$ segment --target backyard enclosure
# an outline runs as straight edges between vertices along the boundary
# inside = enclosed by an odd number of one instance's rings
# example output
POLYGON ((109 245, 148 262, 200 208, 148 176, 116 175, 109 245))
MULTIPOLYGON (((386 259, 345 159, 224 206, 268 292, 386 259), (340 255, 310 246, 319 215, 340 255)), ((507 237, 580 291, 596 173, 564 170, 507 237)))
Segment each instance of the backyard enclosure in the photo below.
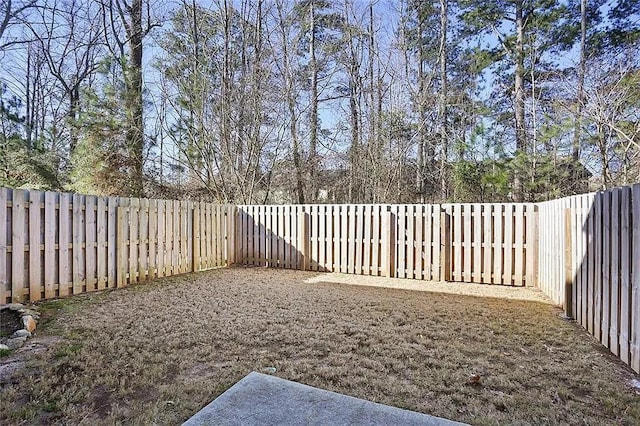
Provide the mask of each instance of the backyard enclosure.
POLYGON ((428 281, 452 281, 521 286, 537 286, 601 342, 638 372, 640 367, 640 185, 534 204, 352 205, 224 206, 198 202, 98 197, 0 188, 0 247, 0 302, 40 300, 128 285, 138 281, 237 264, 316 271, 417 279, 428 281))

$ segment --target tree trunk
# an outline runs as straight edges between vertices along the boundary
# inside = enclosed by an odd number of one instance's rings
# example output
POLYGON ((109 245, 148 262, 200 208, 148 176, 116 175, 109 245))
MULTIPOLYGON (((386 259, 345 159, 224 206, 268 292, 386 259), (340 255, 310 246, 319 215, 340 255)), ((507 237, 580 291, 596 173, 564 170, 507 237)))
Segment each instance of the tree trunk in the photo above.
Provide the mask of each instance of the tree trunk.
POLYGON ((441 24, 440 33, 439 58, 440 66, 440 86, 439 109, 440 115, 439 119, 441 152, 441 164, 440 177, 441 183, 441 200, 445 201, 448 195, 447 174, 448 140, 448 131, 447 127, 448 113, 447 101, 448 93, 447 62, 447 29, 448 19, 447 14, 448 4, 448 0, 440 0, 441 11, 440 9, 440 19, 441 24))
POLYGON ((580 51, 580 61, 578 71, 578 77, 576 103, 575 122, 574 134, 572 146, 572 160, 577 163, 579 160, 579 155, 582 126, 582 110, 584 98, 584 83, 586 71, 586 14, 587 0, 581 0, 581 28, 580 51))
MULTIPOLYGON (((516 66, 515 70, 514 93, 515 126, 516 154, 527 154, 527 147, 525 121, 524 71, 524 37, 523 0, 518 0, 515 2, 516 12, 516 33, 515 58, 516 66)), ((522 178, 517 171, 514 177, 514 201, 518 202, 522 202, 524 198, 522 178)))
POLYGON ((132 174, 130 184, 130 195, 136 197, 142 197, 144 193, 143 185, 144 139, 142 84, 143 37, 142 20, 142 0, 132 0, 130 8, 129 36, 129 62, 126 67, 126 105, 127 126, 126 139, 129 151, 129 159, 132 174))
MULTIPOLYGON (((418 86, 419 84, 418 98, 419 131, 416 164, 416 193, 418 202, 423 202, 425 201, 426 155, 427 134, 426 131, 426 103, 424 63, 425 55, 425 46, 420 42, 418 57, 418 86)), ((424 31, 422 18, 419 13, 418 33, 420 37, 424 31)))
POLYGON ((310 44, 309 48, 311 77, 311 100, 310 133, 309 158, 310 183, 311 189, 310 198, 311 202, 315 202, 318 194, 318 179, 317 172, 318 168, 317 149, 318 119, 318 69, 316 57, 315 11, 313 0, 310 4, 310 44))
POLYGON ((289 114, 290 123, 289 127, 292 144, 292 154, 295 176, 295 191, 297 203, 301 204, 305 203, 303 179, 300 149, 300 145, 297 128, 296 100, 294 94, 294 76, 291 67, 288 45, 289 41, 287 37, 286 20, 282 13, 282 4, 278 1, 277 6, 279 22, 279 29, 281 33, 281 39, 283 52, 282 53, 284 69, 283 76, 286 101, 289 114))

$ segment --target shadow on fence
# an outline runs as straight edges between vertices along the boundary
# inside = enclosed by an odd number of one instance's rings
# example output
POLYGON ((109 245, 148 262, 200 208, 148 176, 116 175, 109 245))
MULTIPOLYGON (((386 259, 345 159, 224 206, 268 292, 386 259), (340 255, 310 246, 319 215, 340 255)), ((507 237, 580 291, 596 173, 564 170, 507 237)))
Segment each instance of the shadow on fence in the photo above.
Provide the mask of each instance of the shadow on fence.
POLYGON ((540 288, 565 310, 566 315, 573 318, 614 354, 640 373, 640 252, 640 184, 629 187, 617 188, 593 194, 585 194, 540 204, 540 288))

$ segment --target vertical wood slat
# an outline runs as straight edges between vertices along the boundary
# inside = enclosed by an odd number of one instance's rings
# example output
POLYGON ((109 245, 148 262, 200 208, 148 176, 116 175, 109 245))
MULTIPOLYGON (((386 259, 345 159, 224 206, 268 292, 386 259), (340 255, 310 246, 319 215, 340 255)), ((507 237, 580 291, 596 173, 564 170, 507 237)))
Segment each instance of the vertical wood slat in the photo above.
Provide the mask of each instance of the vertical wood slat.
POLYGON ((415 235, 415 205, 409 205, 407 209, 406 218, 406 237, 407 241, 406 262, 405 270, 406 274, 405 277, 409 279, 414 279, 414 272, 417 268, 415 266, 415 252, 416 248, 415 235))
POLYGON ((472 245, 473 255, 473 282, 482 283, 482 268, 483 264, 482 259, 482 217, 481 212, 482 204, 472 204, 473 211, 471 212, 473 221, 472 225, 473 229, 472 245))
POLYGON ((614 189, 611 193, 611 200, 610 213, 611 217, 610 228, 611 263, 610 266, 611 276, 610 283, 611 287, 610 300, 610 309, 609 348, 615 355, 619 355, 619 344, 618 333, 620 321, 620 268, 620 193, 620 189, 614 189))
POLYGON ((383 242, 382 247, 383 255, 382 253, 383 265, 383 276, 388 277, 395 277, 397 268, 395 261, 394 250, 395 252, 396 230, 396 225, 395 221, 396 215, 392 210, 386 210, 382 216, 382 238, 383 242))
POLYGON ((580 269, 581 267, 580 276, 581 276, 580 291, 581 295, 580 300, 580 323, 585 329, 587 322, 587 304, 588 268, 586 261, 588 254, 588 227, 587 223, 588 217, 588 212, 590 205, 588 196, 580 196, 580 218, 581 244, 582 248, 581 252, 580 269))
POLYGON ((414 266, 415 274, 414 278, 421 280, 431 279, 430 274, 430 267, 428 273, 424 260, 427 256, 427 251, 430 247, 432 242, 430 239, 428 240, 424 237, 425 215, 425 210, 429 210, 430 206, 428 205, 422 205, 418 204, 416 208, 414 226, 414 237, 415 251, 414 266))
POLYGON ((504 243, 503 256, 504 262, 503 271, 504 277, 503 284, 512 285, 514 284, 513 279, 513 236, 514 229, 513 228, 514 217, 513 208, 513 204, 506 204, 504 214, 504 243))
POLYGON ((194 207, 193 212, 193 241, 192 239, 193 247, 193 272, 202 271, 201 254, 201 212, 200 208, 202 203, 198 202, 194 207))
POLYGON ((371 275, 371 256, 372 246, 373 246, 371 233, 373 216, 372 215, 372 205, 366 205, 363 207, 364 221, 364 232, 363 236, 364 240, 363 251, 363 275, 371 275))
POLYGON ((604 346, 609 347, 610 308, 610 302, 611 278, 610 274, 611 260, 611 248, 610 244, 611 230, 611 192, 607 191, 602 194, 602 234, 601 238, 602 244, 602 301, 601 332, 601 342, 604 346))
POLYGON ((85 275, 86 291, 93 291, 97 289, 97 260, 96 256, 97 229, 96 212, 97 202, 96 197, 90 196, 85 196, 85 267, 86 273, 85 275))
POLYGON ((621 230, 620 234, 621 242, 621 251, 620 266, 622 273, 620 279, 620 310, 621 314, 620 319, 619 337, 620 355, 621 360, 629 365, 630 362, 630 349, 631 327, 630 321, 631 299, 631 282, 632 274, 630 273, 632 262, 632 255, 631 244, 635 241, 632 232, 631 187, 622 188, 621 199, 621 230))
POLYGON ((41 287, 42 270, 41 259, 41 228, 43 225, 41 219, 41 199, 42 193, 38 191, 29 191, 28 214, 28 221, 26 230, 28 234, 29 241, 28 270, 29 291, 28 296, 29 301, 36 301, 41 300, 42 296, 41 287))
POLYGON ((347 236, 348 245, 347 271, 351 274, 355 273, 355 258, 356 220, 355 222, 356 210, 355 205, 349 205, 350 213, 348 216, 348 238, 347 236))
MULTIPOLYGON (((216 266, 219 267, 224 266, 225 262, 226 242, 226 220, 224 211, 225 207, 221 205, 217 205, 217 212, 218 216, 217 221, 217 231, 216 235, 218 242, 218 262, 216 266)), ((187 234, 189 228, 188 225, 185 229, 185 248, 188 237, 187 234)))
POLYGON ((128 262, 129 266, 129 284, 138 282, 138 274, 140 270, 139 265, 139 231, 140 209, 140 199, 132 198, 130 202, 129 219, 129 258, 128 262))
POLYGON ((310 264, 309 257, 310 253, 309 240, 309 214, 302 209, 298 214, 298 233, 299 261, 298 263, 303 271, 309 270, 310 264))
POLYGON ((63 193, 59 195, 59 210, 58 215, 59 219, 58 250, 59 278, 59 284, 58 295, 62 297, 69 295, 69 287, 72 280, 72 270, 70 266, 71 261, 69 247, 71 243, 71 213, 70 209, 71 205, 71 194, 63 193))
POLYGON ((440 214, 440 266, 440 281, 447 281, 451 280, 451 261, 450 257, 451 251, 451 217, 444 209, 440 214))
POLYGON ((96 214, 96 286, 97 290, 104 290, 107 286, 108 275, 107 260, 107 228, 108 216, 107 203, 108 199, 104 197, 97 197, 96 214))
POLYGON ((172 233, 173 231, 172 239, 173 243, 172 256, 171 265, 172 263, 172 275, 177 275, 180 273, 181 243, 181 202, 176 200, 177 201, 173 201, 173 216, 172 233))
POLYGON ((158 228, 157 239, 157 261, 156 276, 160 278, 165 276, 166 261, 166 221, 165 200, 158 200, 157 205, 157 224, 158 228))
POLYGON ((373 221, 372 238, 373 242, 372 251, 372 275, 378 276, 382 275, 380 258, 381 242, 381 226, 382 206, 376 205, 373 209, 373 221))
POLYGON ((473 237, 472 232, 472 204, 462 204, 463 240, 463 278, 465 282, 472 282, 473 271, 472 270, 472 241, 473 237))
POLYGON ((525 286, 525 274, 524 267, 525 263, 524 260, 526 255, 524 246, 525 234, 525 229, 524 225, 525 221, 525 209, 526 205, 520 204, 516 204, 514 211, 514 222, 515 226, 514 231, 515 238, 514 239, 514 256, 513 260, 514 270, 514 285, 521 286, 525 286))
POLYGON ((25 235, 24 230, 25 224, 26 204, 25 196, 26 192, 22 190, 13 190, 12 209, 12 240, 11 297, 12 302, 20 302, 24 301, 24 293, 26 281, 25 272, 25 235))
POLYGON ((603 247, 602 210, 603 192, 597 192, 595 198, 595 212, 594 219, 595 239, 594 288, 594 321, 593 319, 594 335, 598 341, 601 339, 602 309, 603 285, 602 277, 603 247))
POLYGON ((8 256, 7 245, 11 245, 11 242, 7 240, 11 235, 11 230, 8 230, 7 209, 8 211, 8 189, 0 187, 0 304, 4 304, 10 301, 12 292, 10 288, 6 287, 10 284, 9 278, 7 273, 8 269, 8 256))
POLYGON ((462 272, 463 267, 462 260, 462 218, 461 205, 454 205, 452 210, 453 246, 453 281, 462 281, 463 277, 462 272))
MULTIPOLYGON (((428 267, 430 271, 431 277, 430 279, 443 281, 448 272, 442 270, 442 265, 443 261, 442 256, 442 235, 440 231, 441 227, 448 227, 450 222, 442 222, 442 218, 441 214, 442 210, 442 205, 433 205, 430 210, 428 222, 428 227, 430 235, 430 238, 433 242, 429 248, 430 258, 428 261, 428 267)), ((449 258, 443 260, 445 261, 448 269, 450 264, 449 258)), ((448 250, 450 250, 449 242, 447 241, 448 250)))
MULTIPOLYGON (((152 199, 148 201, 148 243, 148 278, 153 279, 157 277, 157 237, 159 228, 158 223, 158 212, 157 208, 158 200, 152 199)), ((194 239, 195 241, 195 234, 194 239)))
POLYGON ((116 286, 117 266, 117 221, 117 209, 118 199, 114 197, 109 197, 107 204, 108 213, 107 224, 107 257, 107 271, 108 271, 107 285, 110 289, 116 286))
POLYGON ((164 272, 164 276, 170 276, 174 275, 173 268, 173 242, 174 236, 173 227, 174 221, 173 217, 174 213, 174 203, 171 201, 166 201, 164 206, 165 212, 165 233, 164 266, 165 264, 164 272))
POLYGON ((83 208, 83 196, 78 194, 73 194, 72 199, 73 204, 72 207, 72 279, 73 284, 72 289, 73 295, 78 294, 83 292, 83 286, 85 279, 83 244, 84 217, 83 208))
POLYGON ((138 251, 139 249, 138 257, 139 281, 142 282, 147 279, 148 271, 149 250, 148 243, 149 220, 148 199, 140 199, 139 224, 139 238, 138 251))
POLYGON ((363 274, 364 235, 363 236, 364 226, 364 213, 362 205, 356 205, 356 248, 355 252, 356 256, 355 263, 355 273, 359 275, 363 274))
POLYGON ((596 241, 594 231, 595 217, 595 209, 594 198, 591 199, 589 212, 587 220, 588 250, 588 259, 587 266, 588 270, 587 281, 587 329, 592 335, 594 328, 594 292, 595 250, 596 241))
POLYGON ((640 184, 635 184, 632 188, 632 230, 633 240, 632 263, 631 268, 632 272, 631 293, 630 308, 631 312, 630 325, 631 336, 630 353, 630 365, 635 371, 640 373, 640 253, 638 253, 640 246, 640 184))
POLYGON ((493 263, 492 259, 493 251, 493 237, 492 233, 493 227, 493 204, 483 204, 482 216, 484 229, 483 236, 483 267, 482 282, 489 284, 492 280, 492 267, 493 263))
POLYGON ((439 238, 440 234, 434 230, 438 226, 440 214, 440 205, 426 205, 421 214, 422 220, 422 249, 423 279, 426 280, 432 280, 436 281, 440 280, 439 272, 439 253, 440 255, 439 238))
POLYGON ((117 237, 116 250, 118 255, 116 267, 117 269, 117 275, 116 284, 119 289, 127 285, 128 256, 127 243, 127 223, 129 208, 123 204, 117 207, 117 237))
POLYGON ((502 267, 503 257, 503 207, 502 203, 495 206, 494 213, 494 237, 493 246, 494 244, 493 253, 493 284, 503 284, 503 271, 502 267))
MULTIPOLYGON (((45 299, 56 298, 55 284, 59 282, 56 265, 56 254, 55 245, 58 228, 56 220, 56 193, 50 192, 46 192, 44 196, 44 295, 45 299)), ((2 217, 1 188, 0 190, 0 228, 5 228, 5 223, 2 217)), ((3 288, 2 279, 0 276, 0 293, 3 288)), ((3 244, 2 234, 0 231, 0 245, 3 244)), ((0 252, 0 262, 5 261, 0 252)), ((1 297, 0 301, 5 301, 1 297)))

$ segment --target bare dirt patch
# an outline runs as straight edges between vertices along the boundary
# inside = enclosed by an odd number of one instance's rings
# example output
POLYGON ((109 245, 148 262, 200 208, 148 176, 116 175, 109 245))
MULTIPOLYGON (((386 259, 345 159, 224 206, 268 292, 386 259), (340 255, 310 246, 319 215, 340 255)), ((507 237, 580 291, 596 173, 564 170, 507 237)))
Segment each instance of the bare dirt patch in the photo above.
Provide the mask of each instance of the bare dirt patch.
POLYGON ((124 289, 41 304, 40 308, 48 320, 38 331, 41 337, 61 339, 27 359, 17 378, 0 387, 0 424, 43 423, 102 424, 176 424, 182 422, 251 371, 274 371, 279 377, 378 402, 476 424, 640 424, 640 393, 629 384, 635 375, 579 327, 558 317, 560 311, 546 303, 318 282, 317 274, 258 268, 236 268, 182 276, 124 289))

